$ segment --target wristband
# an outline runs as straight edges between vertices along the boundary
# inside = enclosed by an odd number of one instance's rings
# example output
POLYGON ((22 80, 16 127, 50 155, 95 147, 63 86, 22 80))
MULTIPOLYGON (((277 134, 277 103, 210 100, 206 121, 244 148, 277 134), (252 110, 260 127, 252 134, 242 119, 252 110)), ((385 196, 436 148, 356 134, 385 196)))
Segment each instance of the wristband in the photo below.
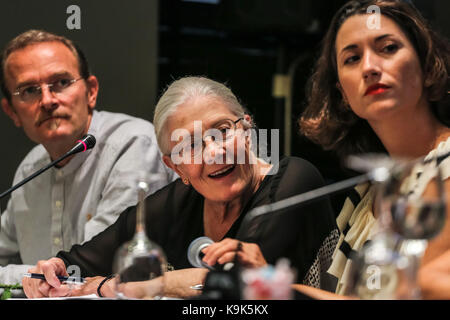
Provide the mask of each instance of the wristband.
POLYGON ((101 293, 101 288, 104 284, 107 281, 113 278, 116 275, 110 275, 106 277, 105 277, 100 283, 97 288, 97 295, 100 297, 104 297, 101 293))

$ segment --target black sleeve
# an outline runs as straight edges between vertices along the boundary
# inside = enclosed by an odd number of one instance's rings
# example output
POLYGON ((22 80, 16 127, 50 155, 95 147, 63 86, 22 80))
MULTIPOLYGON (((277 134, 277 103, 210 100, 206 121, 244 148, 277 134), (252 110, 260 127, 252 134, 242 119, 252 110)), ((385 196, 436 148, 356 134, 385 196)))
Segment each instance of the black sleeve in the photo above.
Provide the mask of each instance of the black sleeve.
POLYGON ((65 262, 66 266, 75 265, 81 269, 81 274, 83 277, 92 276, 106 276, 112 274, 112 270, 114 255, 121 244, 131 239, 134 233, 135 217, 135 207, 130 207, 120 215, 116 222, 90 240, 81 245, 73 245, 69 252, 61 251, 56 255, 65 262))
MULTIPOLYGON (((179 238, 181 232, 177 232, 182 226, 186 222, 179 217, 185 215, 185 210, 196 211, 195 205, 198 205, 196 194, 192 189, 185 186, 179 179, 146 198, 146 229, 148 237, 162 247, 165 252, 169 255, 169 261, 175 260, 175 266, 185 261, 178 262, 180 254, 177 250, 179 246, 175 243, 174 238, 179 238)), ((136 223, 136 207, 129 208, 120 215, 116 222, 90 240, 81 245, 75 245, 67 252, 61 251, 56 255, 68 265, 76 265, 80 267, 82 276, 106 276, 112 274, 113 262, 116 253, 120 246, 131 239, 135 233, 136 223)))

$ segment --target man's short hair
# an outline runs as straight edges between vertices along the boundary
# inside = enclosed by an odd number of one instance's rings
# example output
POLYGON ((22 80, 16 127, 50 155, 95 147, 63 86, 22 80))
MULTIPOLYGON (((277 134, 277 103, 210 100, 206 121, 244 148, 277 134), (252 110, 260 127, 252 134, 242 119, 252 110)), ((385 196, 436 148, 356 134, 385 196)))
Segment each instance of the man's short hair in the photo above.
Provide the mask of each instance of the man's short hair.
POLYGON ((5 47, 0 57, 1 58, 0 71, 0 79, 1 89, 4 97, 11 101, 11 95, 6 86, 5 71, 6 65, 6 61, 10 54, 21 49, 33 44, 48 42, 60 42, 70 49, 78 61, 80 76, 86 79, 90 76, 90 73, 87 60, 81 49, 72 41, 64 37, 41 30, 28 30, 11 40, 5 47))

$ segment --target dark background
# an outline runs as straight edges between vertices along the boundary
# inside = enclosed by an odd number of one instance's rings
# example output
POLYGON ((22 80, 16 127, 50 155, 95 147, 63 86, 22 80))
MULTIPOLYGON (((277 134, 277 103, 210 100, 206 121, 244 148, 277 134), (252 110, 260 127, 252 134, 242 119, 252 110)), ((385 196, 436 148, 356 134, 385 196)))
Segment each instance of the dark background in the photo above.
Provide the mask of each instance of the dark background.
MULTIPOLYGON (((0 46, 17 34, 30 28, 40 28, 64 35, 78 42, 85 51, 93 72, 99 77, 101 89, 97 108, 131 114, 151 120, 154 106, 163 89, 173 80, 186 75, 204 75, 219 81, 226 82, 252 114, 259 128, 280 129, 281 154, 288 153, 308 159, 318 167, 328 182, 343 179, 347 174, 332 153, 323 151, 299 135, 295 121, 303 110, 305 82, 309 75, 322 38, 333 14, 346 1, 338 0, 207 0, 199 1, 171 0, 87 1, 46 0, 36 1, 18 0, 0 4, 0 46), (285 99, 273 96, 273 79, 276 74, 290 74, 292 81, 291 91, 292 111, 290 115, 292 139, 288 149, 283 144, 285 99), (81 10, 81 30, 68 30, 66 26, 67 15, 66 8, 72 4, 78 5, 81 10)), ((14 127, 11 121, 2 113, 0 117, 0 133, 6 137, 1 158, 2 172, 0 191, 8 188, 11 184, 15 169, 33 144, 27 140, 22 131, 14 127)), ((450 2, 443 0, 415 0, 416 5, 438 30, 450 37, 450 2)))
MULTIPOLYGON (((287 154, 282 137, 285 132, 284 111, 284 99, 274 98, 272 93, 273 79, 276 74, 292 74, 292 98, 290 154, 306 158, 316 165, 328 181, 343 179, 347 174, 332 153, 323 151, 299 135, 296 121, 303 110, 305 85, 320 47, 320 42, 333 15, 347 0, 276 0, 233 0, 211 1, 185 1, 173 0, 160 2, 159 40, 159 89, 176 77, 190 74, 203 74, 220 81, 227 82, 234 92, 253 115, 259 128, 280 128, 280 141, 282 153, 287 154)), ((448 1, 440 0, 417 0, 413 2, 434 25, 448 36, 450 32, 448 17, 450 6, 448 1)))

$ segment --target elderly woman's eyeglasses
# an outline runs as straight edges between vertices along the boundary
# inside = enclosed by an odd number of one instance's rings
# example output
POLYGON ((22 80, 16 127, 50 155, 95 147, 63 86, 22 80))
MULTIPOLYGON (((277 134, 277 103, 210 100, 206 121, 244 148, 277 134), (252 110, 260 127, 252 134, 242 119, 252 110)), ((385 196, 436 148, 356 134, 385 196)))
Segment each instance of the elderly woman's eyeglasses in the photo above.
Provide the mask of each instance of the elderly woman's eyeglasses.
POLYGON ((206 143, 209 140, 219 145, 222 143, 226 143, 234 138, 236 134, 237 123, 245 118, 240 118, 234 121, 230 119, 226 119, 221 121, 217 123, 213 126, 205 131, 205 134, 202 139, 195 139, 195 137, 190 137, 190 142, 183 146, 179 154, 182 157, 189 154, 191 158, 201 155, 205 149, 206 143))
POLYGON ((42 87, 45 86, 55 95, 63 95, 69 87, 79 80, 84 79, 82 77, 75 79, 65 78, 59 79, 55 81, 41 85, 29 85, 18 88, 15 92, 12 93, 13 96, 18 96, 21 101, 25 103, 33 103, 41 99, 42 95, 42 87))

